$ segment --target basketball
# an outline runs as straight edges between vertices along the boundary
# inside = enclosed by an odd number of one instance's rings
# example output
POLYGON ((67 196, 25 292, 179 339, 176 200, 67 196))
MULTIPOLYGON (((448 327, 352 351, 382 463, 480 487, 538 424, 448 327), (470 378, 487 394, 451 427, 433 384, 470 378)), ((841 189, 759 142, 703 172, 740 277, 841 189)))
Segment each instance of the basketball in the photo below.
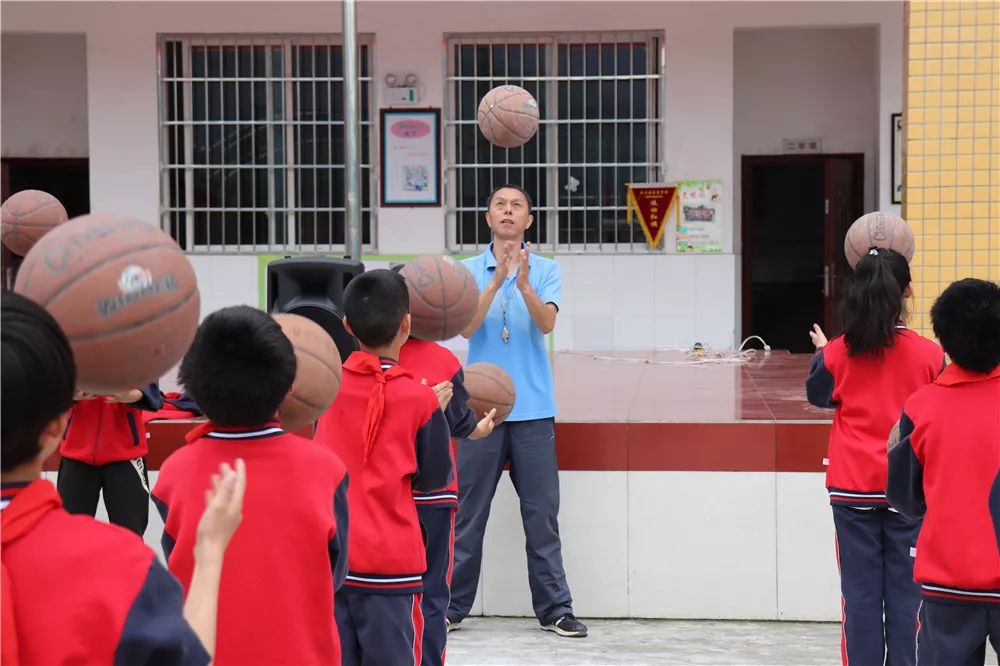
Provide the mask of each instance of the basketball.
POLYGON ((174 240, 159 228, 134 218, 93 213, 70 220, 40 238, 24 259, 15 282, 14 290, 43 306, 56 319, 69 339, 78 369, 77 387, 87 393, 105 395, 133 389, 157 380, 183 357, 192 341, 199 321, 200 297, 194 269, 174 240))
POLYGON ((24 257, 36 242, 54 227, 68 220, 65 208, 54 196, 39 190, 23 190, 12 195, 0 206, 0 216, 2 216, 2 243, 15 255, 24 257))
POLYGON ((332 338, 320 325, 300 315, 283 313, 273 315, 292 345, 295 352, 297 367, 292 393, 286 397, 279 410, 282 427, 288 431, 296 430, 315 421, 327 410, 339 391, 342 371, 340 352, 332 338))
POLYGON ((485 138, 494 145, 503 148, 516 148, 526 143, 536 134, 539 121, 538 104, 531 94, 522 88, 511 85, 504 85, 495 88, 486 93, 479 104, 477 116, 478 124, 485 138))
POLYGON ((446 256, 436 255, 425 255, 406 263, 399 272, 406 280, 410 301, 410 311, 412 323, 411 336, 424 340, 439 341, 450 339, 458 335, 472 320, 478 308, 479 291, 471 272, 462 264, 446 256))
POLYGON ((497 412, 494 420, 495 424, 500 424, 508 417, 514 406, 515 400, 515 390, 513 382, 509 374, 498 366, 487 362, 481 362, 468 365, 464 369, 464 385, 469 395, 468 405, 476 412, 477 419, 482 419, 490 410, 495 408, 497 412))
POLYGON ((871 247, 891 249, 902 254, 910 263, 915 251, 915 237, 907 222, 893 213, 880 211, 863 215, 852 224, 845 237, 844 248, 847 260, 852 270, 871 247))

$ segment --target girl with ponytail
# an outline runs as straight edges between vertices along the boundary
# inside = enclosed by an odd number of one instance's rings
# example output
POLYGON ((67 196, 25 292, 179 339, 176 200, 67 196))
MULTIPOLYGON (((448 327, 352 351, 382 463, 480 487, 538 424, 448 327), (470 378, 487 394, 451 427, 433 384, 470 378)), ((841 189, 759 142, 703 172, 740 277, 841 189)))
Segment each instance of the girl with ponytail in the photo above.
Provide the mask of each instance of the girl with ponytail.
POLYGON ((809 333, 817 348, 806 384, 807 397, 813 405, 835 409, 828 450, 827 486, 833 511, 842 594, 842 663, 908 666, 915 663, 915 637, 920 588, 913 582, 913 553, 920 524, 890 509, 886 500, 887 444, 907 397, 920 387, 933 381, 944 367, 944 354, 939 345, 905 328, 905 299, 910 296, 910 268, 905 258, 894 250, 872 247, 859 263, 848 282, 842 305, 843 335, 828 341, 818 324, 809 333))

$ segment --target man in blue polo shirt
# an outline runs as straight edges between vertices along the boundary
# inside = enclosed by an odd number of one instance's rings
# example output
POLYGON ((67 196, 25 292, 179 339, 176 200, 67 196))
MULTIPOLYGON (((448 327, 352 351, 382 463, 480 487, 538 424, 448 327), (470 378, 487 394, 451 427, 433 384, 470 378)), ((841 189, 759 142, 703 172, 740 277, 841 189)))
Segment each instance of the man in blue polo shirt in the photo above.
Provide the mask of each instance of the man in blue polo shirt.
POLYGON ((483 541, 491 503, 506 461, 510 463, 510 477, 519 496, 528 557, 528 573, 534 611, 543 629, 568 637, 586 637, 587 627, 573 616, 572 601, 563 566, 558 526, 559 482, 554 440, 554 419, 556 412, 552 371, 544 340, 555 326, 561 293, 561 276, 557 262, 533 254, 522 239, 533 221, 530 197, 520 187, 505 185, 494 190, 487 202, 486 218, 494 237, 486 252, 462 262, 472 271, 480 290, 479 309, 462 336, 469 338, 469 363, 485 361, 498 365, 509 373, 515 385, 516 401, 510 416, 490 436, 458 449, 459 509, 457 513, 454 564, 448 622, 451 630, 468 615, 476 595, 481 567, 483 541))

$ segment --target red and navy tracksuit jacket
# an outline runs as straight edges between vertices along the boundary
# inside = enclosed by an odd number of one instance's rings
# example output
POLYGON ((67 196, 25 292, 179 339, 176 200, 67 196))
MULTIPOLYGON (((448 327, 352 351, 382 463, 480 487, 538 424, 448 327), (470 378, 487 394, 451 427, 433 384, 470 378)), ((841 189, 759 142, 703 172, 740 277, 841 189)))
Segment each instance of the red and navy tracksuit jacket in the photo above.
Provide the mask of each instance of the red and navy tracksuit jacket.
POLYGON ((145 457, 148 453, 147 433, 142 411, 155 412, 161 408, 164 400, 157 383, 142 386, 143 398, 132 404, 110 403, 103 398, 88 399, 75 402, 70 414, 70 420, 60 446, 60 456, 92 465, 99 465, 145 457))
POLYGON ((806 388, 809 403, 821 407, 836 408, 828 448, 827 486, 832 505, 880 507, 887 506, 885 491, 887 471, 886 445, 888 437, 899 417, 903 404, 914 391, 932 382, 944 367, 944 354, 939 345, 899 325, 895 341, 881 356, 867 355, 849 356, 843 335, 832 340, 813 356, 806 388))
POLYGON ((143 419, 145 423, 155 420, 166 420, 195 419, 204 415, 195 402, 186 393, 172 392, 163 395, 162 405, 156 412, 143 412, 143 419))
POLYGON ((334 594, 346 575, 348 519, 346 469, 333 453, 303 438, 284 432, 277 421, 252 428, 222 428, 209 422, 196 427, 188 436, 189 445, 175 451, 163 464, 151 497, 164 520, 163 549, 170 569, 187 589, 190 585, 194 564, 193 552, 198 524, 205 507, 205 490, 221 463, 243 458, 248 470, 242 522, 228 545, 220 586, 215 664, 242 666, 282 664, 340 664, 340 644, 334 617, 334 594))
POLYGON ((950 364, 934 382, 913 394, 906 403, 900 423, 900 443, 888 453, 889 473, 888 495, 890 504, 904 515, 924 518, 917 544, 914 578, 920 583, 924 597, 967 602, 987 602, 1000 605, 1000 550, 996 546, 997 533, 990 507, 990 496, 1000 470, 1000 367, 987 374, 971 372, 950 364))
MULTIPOLYGON (((477 415, 468 405, 469 394, 464 386, 464 374, 459 360, 450 350, 437 343, 410 337, 401 347, 399 364, 411 371, 417 380, 425 379, 431 387, 446 380, 453 384, 453 397, 444 411, 452 438, 464 439, 474 431, 478 423, 477 415)), ((413 497, 419 508, 458 509, 458 483, 455 461, 455 445, 451 443, 452 480, 447 486, 428 492, 414 491, 413 497)))
POLYGON ((160 565, 153 551, 128 530, 64 511, 56 487, 41 478, 29 484, 4 484, 0 496, 0 561, 2 565, 2 660, 3 666, 65 664, 136 666, 144 664, 207 664, 211 659, 182 615, 183 599, 180 583, 160 565))
POLYGON ((344 461, 352 479, 348 496, 352 516, 349 539, 349 568, 344 589, 380 594, 413 594, 422 592, 422 576, 426 569, 425 548, 412 491, 428 492, 447 486, 452 477, 448 425, 433 390, 393 360, 358 350, 344 362, 341 388, 333 404, 319 420, 314 440, 332 449, 344 461))

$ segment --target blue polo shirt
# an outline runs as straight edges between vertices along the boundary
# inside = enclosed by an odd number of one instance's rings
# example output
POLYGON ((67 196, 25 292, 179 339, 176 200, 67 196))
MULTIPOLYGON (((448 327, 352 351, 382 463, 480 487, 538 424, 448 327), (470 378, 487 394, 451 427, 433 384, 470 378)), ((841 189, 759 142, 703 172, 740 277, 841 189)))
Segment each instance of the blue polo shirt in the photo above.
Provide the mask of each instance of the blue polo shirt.
MULTIPOLYGON (((533 322, 520 292, 516 287, 516 270, 514 275, 508 276, 495 296, 482 325, 469 340, 468 363, 490 362, 506 370, 513 380, 516 394, 515 405, 507 421, 523 421, 555 417, 557 412, 551 366, 545 343, 545 336, 533 322), (503 315, 505 307, 507 312, 508 343, 502 341, 503 315)), ((529 258, 529 283, 544 303, 553 303, 558 309, 561 297, 561 271, 556 261, 532 253, 529 258)), ((496 264, 492 242, 485 252, 462 262, 472 273, 481 291, 492 280, 496 264)))

